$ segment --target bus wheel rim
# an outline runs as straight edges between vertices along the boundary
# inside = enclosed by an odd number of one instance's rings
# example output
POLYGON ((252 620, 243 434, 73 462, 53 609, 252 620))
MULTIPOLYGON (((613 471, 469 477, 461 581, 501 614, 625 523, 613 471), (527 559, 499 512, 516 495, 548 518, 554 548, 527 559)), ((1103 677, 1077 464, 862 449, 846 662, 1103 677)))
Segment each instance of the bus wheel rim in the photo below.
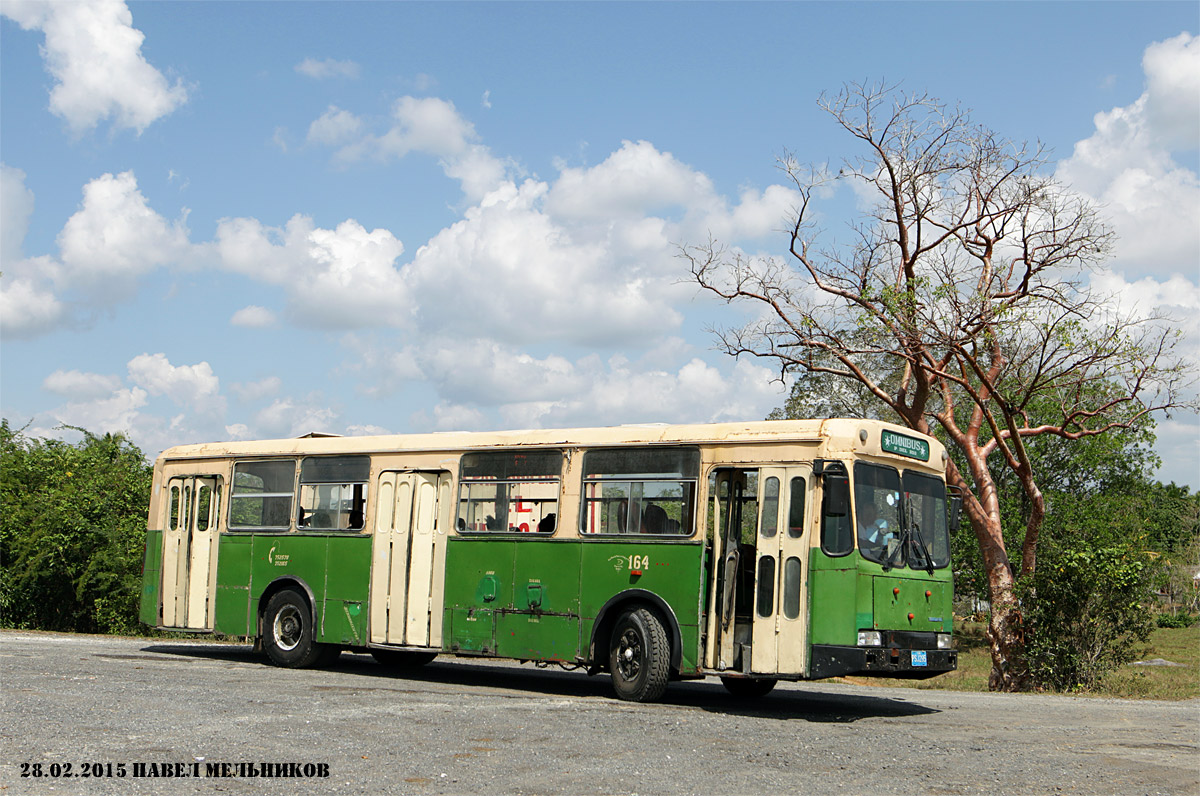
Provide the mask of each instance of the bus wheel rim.
POLYGON ((290 651, 296 648, 300 643, 303 630, 303 620, 298 609, 294 606, 289 605, 282 608, 276 615, 273 625, 275 643, 281 650, 290 651))
POLYGON ((627 680, 635 680, 641 671, 642 642, 638 633, 632 628, 628 628, 621 636, 618 649, 618 666, 621 676, 627 680))

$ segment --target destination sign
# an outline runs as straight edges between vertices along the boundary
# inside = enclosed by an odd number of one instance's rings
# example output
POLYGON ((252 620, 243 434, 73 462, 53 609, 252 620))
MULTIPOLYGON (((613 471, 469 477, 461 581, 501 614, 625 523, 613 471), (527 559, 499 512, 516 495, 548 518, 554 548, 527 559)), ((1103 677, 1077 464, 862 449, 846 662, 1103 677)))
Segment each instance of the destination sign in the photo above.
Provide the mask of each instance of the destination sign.
POLYGON ((881 446, 883 451, 928 462, 930 452, 929 443, 923 440, 895 433, 888 430, 883 430, 881 436, 881 446))

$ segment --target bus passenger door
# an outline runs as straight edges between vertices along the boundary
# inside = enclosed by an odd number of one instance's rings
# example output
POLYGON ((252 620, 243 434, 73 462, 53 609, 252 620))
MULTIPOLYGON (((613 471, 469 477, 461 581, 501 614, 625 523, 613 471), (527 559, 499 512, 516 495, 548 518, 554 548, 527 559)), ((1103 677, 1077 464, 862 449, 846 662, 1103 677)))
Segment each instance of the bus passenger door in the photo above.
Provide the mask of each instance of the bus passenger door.
POLYGON ((215 590, 217 526, 220 514, 221 478, 217 476, 185 476, 168 479, 167 521, 164 530, 162 589, 163 613, 163 626, 200 630, 213 628, 213 609, 215 590))
POLYGON ((759 511, 756 539, 751 660, 748 668, 743 660, 742 670, 758 674, 804 674, 807 668, 806 643, 806 555, 805 520, 811 470, 809 464, 787 468, 767 467, 759 471, 759 511))
POLYGON ((446 472, 388 472, 380 474, 372 552, 372 567, 370 593, 370 639, 372 643, 424 647, 441 645, 441 619, 445 536, 453 506, 450 496, 450 477, 446 472))
POLYGON ((742 670, 742 653, 751 643, 751 621, 747 597, 751 588, 754 559, 753 538, 743 531, 748 525, 751 530, 756 517, 755 502, 756 471, 725 469, 717 470, 713 509, 716 531, 721 541, 721 560, 715 568, 716 579, 715 598, 717 619, 716 668, 742 670))

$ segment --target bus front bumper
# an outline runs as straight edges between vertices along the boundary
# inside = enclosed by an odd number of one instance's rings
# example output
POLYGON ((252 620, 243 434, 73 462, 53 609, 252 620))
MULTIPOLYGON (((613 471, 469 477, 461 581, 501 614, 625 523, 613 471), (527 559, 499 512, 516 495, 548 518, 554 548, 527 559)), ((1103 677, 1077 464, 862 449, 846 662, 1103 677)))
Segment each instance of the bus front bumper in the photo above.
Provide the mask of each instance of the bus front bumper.
POLYGON ((892 677, 899 678, 924 679, 955 670, 957 666, 957 650, 916 650, 881 647, 858 647, 823 645, 813 645, 809 676, 813 679, 820 679, 848 675, 892 677))

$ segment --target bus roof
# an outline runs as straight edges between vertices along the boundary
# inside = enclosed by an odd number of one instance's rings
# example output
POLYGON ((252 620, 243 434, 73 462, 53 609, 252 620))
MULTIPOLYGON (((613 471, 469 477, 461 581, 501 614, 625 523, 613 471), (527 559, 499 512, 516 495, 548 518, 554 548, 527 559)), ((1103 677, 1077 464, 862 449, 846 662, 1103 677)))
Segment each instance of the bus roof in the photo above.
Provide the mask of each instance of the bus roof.
POLYGON ((905 427, 874 420, 852 419, 757 421, 686 425, 642 424, 594 428, 543 429, 472 432, 447 432, 349 437, 308 434, 300 438, 202 443, 172 447, 162 452, 160 460, 199 458, 403 452, 455 451, 533 446, 586 447, 632 444, 654 445, 665 444, 717 445, 791 442, 830 443, 836 449, 852 450, 861 430, 866 430, 870 438, 878 440, 881 429, 929 441, 930 447, 929 465, 936 468, 942 459, 942 446, 935 440, 905 427))

